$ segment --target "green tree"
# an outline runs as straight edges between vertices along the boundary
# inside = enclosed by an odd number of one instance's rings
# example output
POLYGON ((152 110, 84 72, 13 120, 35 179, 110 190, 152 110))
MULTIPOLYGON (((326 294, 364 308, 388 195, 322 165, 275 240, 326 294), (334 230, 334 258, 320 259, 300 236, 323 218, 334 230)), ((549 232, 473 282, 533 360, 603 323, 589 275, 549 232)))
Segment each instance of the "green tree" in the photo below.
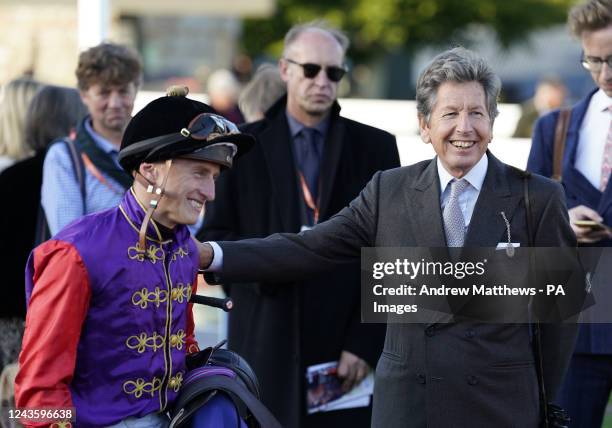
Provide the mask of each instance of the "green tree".
POLYGON ((323 18, 347 32, 351 40, 350 56, 357 61, 365 60, 398 50, 413 51, 426 44, 445 44, 462 40, 472 24, 488 25, 494 29, 501 44, 507 46, 526 37, 530 31, 565 22, 568 8, 574 1, 570 0, 277 0, 276 12, 271 17, 260 19, 249 19, 245 21, 243 43, 245 51, 252 56, 267 55, 278 57, 281 52, 283 35, 293 24, 323 18))

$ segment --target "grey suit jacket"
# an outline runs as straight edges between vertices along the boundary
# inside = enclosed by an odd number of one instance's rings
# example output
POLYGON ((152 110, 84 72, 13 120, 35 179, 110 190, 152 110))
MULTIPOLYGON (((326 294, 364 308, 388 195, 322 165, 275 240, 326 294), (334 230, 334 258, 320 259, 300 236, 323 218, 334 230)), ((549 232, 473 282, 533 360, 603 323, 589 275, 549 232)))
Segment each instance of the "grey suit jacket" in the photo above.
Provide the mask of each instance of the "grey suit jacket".
MULTIPOLYGON (((388 324, 384 350, 377 364, 372 427, 536 427, 539 419, 538 385, 528 325, 461 323, 447 324, 388 324)), ((302 234, 278 234, 264 239, 219 243, 224 253, 224 267, 220 277, 232 281, 258 280, 277 281, 300 277, 333 268, 337 262, 360 258, 360 247, 397 246, 446 247, 440 204, 440 188, 435 159, 410 166, 377 173, 358 197, 351 204, 329 220, 302 234)), ((499 211, 504 211, 511 225, 512 241, 528 246, 525 207, 523 197, 523 173, 502 163, 488 152, 489 166, 467 233, 465 246, 492 247, 505 240, 506 227, 499 211)), ((532 242, 537 246, 575 246, 575 238, 569 224, 561 185, 536 175, 529 177, 530 195, 535 229, 532 242)), ((554 397, 566 370, 575 339, 576 326, 543 325, 542 332, 545 382, 549 396, 554 397)))

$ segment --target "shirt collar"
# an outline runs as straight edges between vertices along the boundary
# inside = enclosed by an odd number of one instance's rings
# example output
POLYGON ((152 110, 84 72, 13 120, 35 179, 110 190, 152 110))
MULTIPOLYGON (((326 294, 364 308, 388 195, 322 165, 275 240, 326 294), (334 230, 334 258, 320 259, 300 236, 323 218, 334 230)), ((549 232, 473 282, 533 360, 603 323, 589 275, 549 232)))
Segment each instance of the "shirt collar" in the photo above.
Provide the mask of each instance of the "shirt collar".
POLYGON ((612 106, 612 97, 607 96, 607 95, 603 90, 599 89, 592 97, 592 102, 596 108, 596 111, 601 112, 605 111, 607 109, 612 106))
MULTIPOLYGON (((488 167, 488 157, 486 152, 477 163, 463 178, 472 186, 477 190, 480 191, 482 187, 488 167)), ((439 157, 437 157, 437 164, 441 193, 443 193, 449 183, 454 177, 446 170, 441 162, 439 157)))
POLYGON ((89 119, 84 121, 85 129, 89 134, 97 146, 101 149, 108 154, 114 153, 118 153, 118 149, 109 141, 94 131, 89 119))
MULTIPOLYGON (((292 138, 296 136, 301 130, 307 127, 295 118, 286 110, 286 115, 290 132, 292 138)), ((316 125, 313 128, 320 132, 321 135, 325 136, 327 132, 329 125, 330 118, 329 114, 316 125)))

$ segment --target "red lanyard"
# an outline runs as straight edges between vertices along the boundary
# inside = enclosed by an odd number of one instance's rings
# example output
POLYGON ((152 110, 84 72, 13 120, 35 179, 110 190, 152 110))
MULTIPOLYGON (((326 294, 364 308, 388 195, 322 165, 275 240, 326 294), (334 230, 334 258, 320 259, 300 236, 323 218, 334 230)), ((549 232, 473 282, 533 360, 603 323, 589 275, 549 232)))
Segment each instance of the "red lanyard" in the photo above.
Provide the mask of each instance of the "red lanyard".
POLYGON ((99 181, 109 189, 114 192, 118 194, 122 194, 123 192, 118 190, 115 186, 111 185, 104 177, 86 154, 85 153, 81 153, 82 158, 85 166, 88 171, 99 181))
POLYGON ((302 172, 300 170, 299 174, 300 182, 305 203, 306 203, 307 207, 313 210, 313 218, 314 224, 318 224, 319 212, 318 200, 316 204, 309 189, 302 172))

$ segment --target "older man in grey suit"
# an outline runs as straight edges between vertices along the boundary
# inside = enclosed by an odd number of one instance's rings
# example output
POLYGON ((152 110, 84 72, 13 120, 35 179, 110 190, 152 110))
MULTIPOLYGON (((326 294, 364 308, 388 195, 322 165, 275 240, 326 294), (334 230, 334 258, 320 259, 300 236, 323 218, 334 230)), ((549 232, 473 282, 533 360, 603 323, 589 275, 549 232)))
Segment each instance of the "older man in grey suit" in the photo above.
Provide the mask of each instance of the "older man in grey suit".
MULTIPOLYGON (((420 76, 417 85, 417 104, 422 140, 434 147, 437 157, 411 166, 376 173, 359 197, 328 221, 298 235, 280 234, 261 240, 201 244, 201 264, 225 280, 240 281, 250 279, 276 280, 307 275, 332 267, 334 263, 359 257, 361 247, 441 247, 445 246, 492 247, 506 241, 508 231, 512 230, 512 241, 523 246, 574 246, 576 241, 569 225, 561 186, 541 176, 532 176, 501 163, 488 151, 501 83, 484 61, 468 50, 457 48, 438 55, 420 76), (533 229, 528 237, 523 181, 528 180, 533 229)), ((377 366, 372 425, 378 427, 537 427, 540 420, 539 390, 528 325, 456 322, 445 324, 388 324, 385 346, 377 366)), ((543 351, 544 382, 550 396, 554 396, 564 375, 575 338, 576 328, 542 325, 541 336, 543 351)))

